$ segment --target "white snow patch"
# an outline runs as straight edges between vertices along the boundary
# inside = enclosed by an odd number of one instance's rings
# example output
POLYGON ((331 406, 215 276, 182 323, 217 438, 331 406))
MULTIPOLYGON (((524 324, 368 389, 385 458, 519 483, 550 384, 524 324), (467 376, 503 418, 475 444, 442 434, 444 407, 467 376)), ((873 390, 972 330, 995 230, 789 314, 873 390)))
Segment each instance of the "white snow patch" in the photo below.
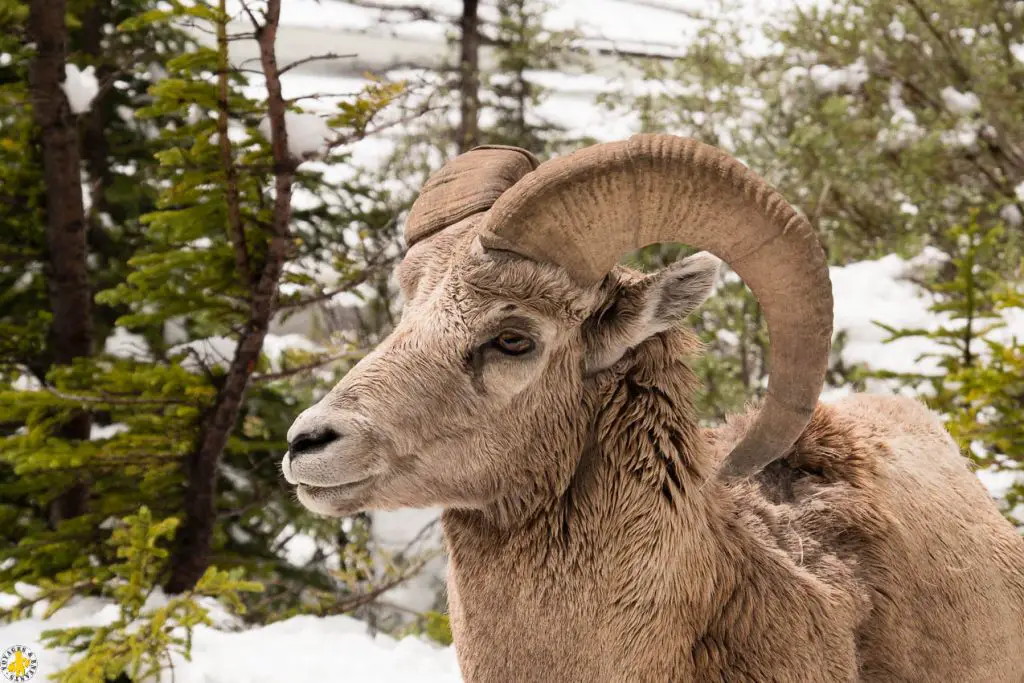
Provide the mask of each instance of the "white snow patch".
POLYGON ((981 105, 979 98, 972 92, 962 93, 951 86, 944 87, 940 94, 947 109, 955 114, 964 115, 970 114, 979 110, 981 105))
MULTIPOLYGON (((936 317, 928 311, 929 303, 924 292, 908 281, 901 279, 911 266, 907 261, 893 254, 874 261, 865 261, 830 269, 835 305, 835 330, 847 332, 847 343, 843 350, 844 360, 849 363, 862 363, 875 370, 930 373, 941 371, 934 359, 918 359, 922 354, 939 351, 940 347, 933 341, 925 338, 905 338, 889 343, 882 342, 889 335, 874 322, 898 327, 915 328, 934 328, 938 322, 936 317)), ((938 259, 944 257, 938 250, 928 249, 922 256, 926 259, 938 259)))
POLYGON ((915 142, 924 136, 925 130, 917 124, 916 117, 912 111, 904 107, 896 110, 890 120, 890 127, 880 131, 877 137, 878 142, 889 149, 899 149, 915 142))
POLYGON ((314 559, 318 546, 316 539, 308 534, 298 532, 289 524, 281 532, 275 540, 275 544, 280 544, 279 550, 283 552, 285 560, 291 565, 297 567, 305 567, 314 559))
POLYGON ((43 385, 35 376, 28 374, 20 374, 12 384, 13 389, 17 391, 37 391, 41 389, 43 385))
POLYGON ((859 59, 847 67, 834 68, 823 64, 818 64, 811 67, 808 72, 810 79, 822 90, 834 92, 844 88, 849 89, 856 89, 868 80, 870 73, 863 59, 859 59))
MULTIPOLYGON (((969 46, 973 44, 978 34, 977 29, 966 27, 965 28, 961 28, 956 31, 965 45, 969 46)), ((982 34, 986 33, 983 29, 982 34)))
POLYGON ((191 372, 201 371, 205 368, 221 366, 227 367, 234 355, 237 344, 235 340, 221 336, 215 336, 191 341, 169 348, 169 354, 185 353, 189 354, 180 362, 183 367, 191 372))
POLYGON ((1020 472, 1002 469, 998 470, 989 468, 984 468, 976 471, 975 473, 985 486, 993 497, 997 499, 1003 499, 1012 487, 1021 480, 1022 476, 1020 472))
POLYGON ((894 18, 890 23, 888 27, 888 33, 895 41, 902 41, 906 35, 906 30, 904 25, 898 18, 894 18))
POLYGON ((151 358, 150 350, 146 339, 141 335, 133 333, 122 327, 115 327, 112 333, 104 342, 104 353, 123 359, 145 361, 151 358))
POLYGON ((103 440, 112 438, 118 434, 131 430, 125 423, 114 423, 107 425, 99 425, 93 424, 90 429, 89 440, 103 440))
POLYGON ((295 350, 316 353, 324 352, 325 349, 304 336, 295 333, 281 335, 267 334, 264 340, 263 352, 268 358, 274 371, 280 370, 280 362, 285 352, 289 350, 295 350))
POLYGON ((970 148, 976 144, 978 136, 978 130, 970 121, 962 120, 957 125, 955 129, 944 131, 940 134, 940 138, 946 146, 953 147, 970 148))
POLYGON ((739 336, 732 330, 725 328, 721 328, 716 331, 715 335, 718 340, 729 346, 736 346, 739 342, 739 336))
POLYGON ((65 81, 61 84, 73 114, 82 114, 89 110, 92 102, 99 92, 99 86, 94 67, 90 65, 81 71, 75 64, 67 63, 65 67, 65 81))
POLYGON ((11 287, 11 291, 18 292, 26 290, 32 283, 35 277, 42 272, 42 268, 40 264, 36 263, 30 263, 25 266, 22 273, 11 287))
MULTIPOLYGON (((302 112, 286 112, 285 117, 289 154, 298 159, 305 159, 321 156, 327 152, 330 144, 337 139, 337 135, 327 123, 325 119, 315 114, 302 112)), ((269 118, 264 118, 259 125, 259 130, 267 140, 271 140, 271 127, 269 118)))
MULTIPOLYGON (((283 680, 313 681, 342 680, 351 683, 456 683, 461 681, 454 649, 441 647, 417 637, 408 637, 397 640, 385 635, 370 635, 365 624, 345 616, 326 617, 298 616, 266 626, 245 630, 220 630, 237 628, 239 624, 219 606, 207 600, 203 602, 219 628, 200 626, 195 629, 191 662, 178 655, 173 658, 173 673, 166 669, 160 683, 271 683, 283 680)), ((32 617, 0 626, 0 643, 17 643, 29 647, 38 656, 41 677, 55 673, 69 663, 69 655, 62 651, 45 649, 40 641, 43 630, 82 626, 106 625, 118 617, 117 607, 109 601, 93 598, 76 598, 46 621, 42 619, 40 610, 34 610, 32 617)), ((158 590, 147 602, 147 607, 155 607, 167 598, 158 590)), ((12 601, 13 596, 3 594, 2 605, 12 601)))
POLYGON ((1008 225, 1012 227, 1020 227, 1024 221, 1024 215, 1016 205, 1012 204, 1008 204, 1000 209, 999 215, 1006 223, 1008 225))

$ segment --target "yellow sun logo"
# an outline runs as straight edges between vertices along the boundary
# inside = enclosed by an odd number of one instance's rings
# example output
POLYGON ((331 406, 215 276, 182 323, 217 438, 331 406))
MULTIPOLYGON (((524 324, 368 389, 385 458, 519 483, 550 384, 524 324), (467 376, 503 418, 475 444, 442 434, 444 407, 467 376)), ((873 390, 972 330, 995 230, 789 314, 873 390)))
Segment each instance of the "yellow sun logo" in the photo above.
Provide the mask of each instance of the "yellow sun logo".
POLYGON ((38 662, 34 652, 25 646, 16 645, 8 648, 0 654, 0 673, 4 680, 16 683, 24 683, 33 679, 38 667, 38 662))

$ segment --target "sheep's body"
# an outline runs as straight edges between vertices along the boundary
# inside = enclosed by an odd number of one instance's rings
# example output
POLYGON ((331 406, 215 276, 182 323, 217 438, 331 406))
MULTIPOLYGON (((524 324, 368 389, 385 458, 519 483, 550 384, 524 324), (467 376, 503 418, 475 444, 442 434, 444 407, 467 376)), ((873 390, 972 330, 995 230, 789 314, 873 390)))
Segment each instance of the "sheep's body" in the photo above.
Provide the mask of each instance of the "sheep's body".
POLYGON ((466 679, 478 683, 497 681, 965 681, 1015 683, 1024 679, 1024 543, 1004 521, 936 418, 920 404, 906 399, 859 396, 820 409, 785 461, 774 464, 754 483, 726 486, 707 474, 745 430, 747 418, 699 437, 688 404, 687 370, 663 357, 678 344, 649 342, 635 356, 636 364, 597 397, 595 430, 604 441, 590 447, 570 487, 561 498, 542 501, 535 515, 513 532, 492 527, 480 514, 448 511, 443 519, 451 553, 450 595, 453 626, 466 679), (657 487, 667 468, 675 472, 681 489, 657 487))
POLYGON ((524 151, 492 147, 460 156, 428 182, 406 225, 410 248, 396 274, 406 300, 400 325, 322 400, 295 419, 282 469, 304 506, 342 517, 366 509, 442 506, 451 559, 451 614, 458 655, 467 683, 747 681, 891 681, 1011 683, 1024 682, 1024 542, 1000 515, 935 417, 907 399, 859 397, 814 410, 828 362, 832 310, 827 265, 810 223, 739 162, 695 141, 662 136, 641 136, 540 164, 524 151), (681 359, 694 350, 693 336, 677 327, 712 292, 718 261, 698 253, 646 276, 614 265, 628 250, 658 241, 681 241, 712 250, 732 265, 762 304, 772 340, 770 391, 758 414, 714 431, 701 431, 690 403, 696 381, 681 359))

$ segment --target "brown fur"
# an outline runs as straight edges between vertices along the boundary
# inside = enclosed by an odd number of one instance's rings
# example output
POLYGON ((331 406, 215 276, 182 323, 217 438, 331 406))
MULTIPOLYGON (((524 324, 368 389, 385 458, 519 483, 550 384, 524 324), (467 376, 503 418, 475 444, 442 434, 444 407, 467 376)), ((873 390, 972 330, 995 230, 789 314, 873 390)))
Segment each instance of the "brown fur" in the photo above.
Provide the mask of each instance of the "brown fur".
MULTIPOLYGON (((682 267, 674 287, 619 269, 597 288, 580 290, 556 268, 518 259, 477 254, 468 231, 450 230, 414 247, 399 273, 409 301, 399 329, 320 403, 296 420, 300 431, 327 425, 345 436, 322 452, 285 462, 285 472, 307 507, 339 516, 370 507, 442 505, 449 551, 451 616, 460 664, 469 683, 521 681, 965 681, 1024 682, 1024 544, 996 509, 933 414, 907 399, 857 396, 820 408, 786 457, 749 482, 726 484, 715 477, 717 464, 749 426, 751 415, 737 417, 719 430, 701 430, 691 403, 695 380, 684 360, 696 350, 692 335, 656 319, 673 301, 650 297, 692 281, 682 267), (527 361, 472 351, 507 324, 529 327, 541 346, 527 361)), ((689 300, 673 309, 685 315, 695 304, 689 300)))

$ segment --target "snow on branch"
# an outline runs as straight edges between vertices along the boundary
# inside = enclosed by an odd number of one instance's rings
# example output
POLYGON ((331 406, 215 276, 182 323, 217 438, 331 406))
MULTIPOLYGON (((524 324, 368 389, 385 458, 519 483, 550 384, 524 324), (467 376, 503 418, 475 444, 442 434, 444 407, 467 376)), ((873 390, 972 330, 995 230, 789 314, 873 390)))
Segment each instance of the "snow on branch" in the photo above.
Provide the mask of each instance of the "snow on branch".
POLYGON ((77 115, 83 114, 89 110, 93 101, 99 92, 99 85, 93 65, 81 70, 74 64, 68 63, 65 67, 65 79, 62 86, 72 112, 77 115))
MULTIPOLYGON (((338 135, 330 127, 325 119, 315 114, 289 111, 284 113, 284 121, 287 132, 288 149, 289 155, 298 160, 303 160, 322 156, 328 152, 338 135)), ((271 122, 269 117, 262 119, 258 129, 267 140, 271 140, 271 122)))

